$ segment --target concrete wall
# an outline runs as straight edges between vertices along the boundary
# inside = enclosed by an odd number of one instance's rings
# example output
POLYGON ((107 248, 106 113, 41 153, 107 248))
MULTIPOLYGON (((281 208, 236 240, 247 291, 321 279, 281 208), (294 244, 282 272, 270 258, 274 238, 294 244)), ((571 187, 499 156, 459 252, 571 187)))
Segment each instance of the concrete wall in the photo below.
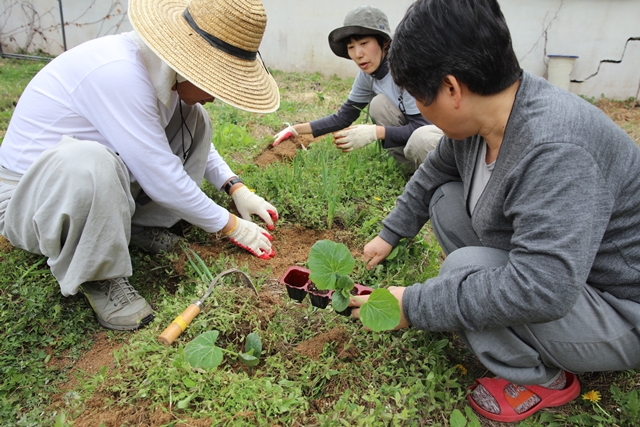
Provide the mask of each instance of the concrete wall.
MULTIPOLYGON (((591 97, 604 96, 615 99, 637 98, 640 90, 640 0, 499 0, 511 31, 515 50, 523 68, 538 75, 547 76, 548 54, 578 55, 574 64, 569 91, 591 97)), ((327 38, 329 32, 341 25, 346 12, 362 4, 369 4, 386 11, 393 30, 413 0, 368 0, 263 0, 268 16, 268 24, 260 52, 270 68, 288 71, 315 72, 344 76, 354 76, 357 70, 351 61, 335 57, 328 47, 327 38)), ((4 52, 28 51, 33 52, 38 49, 54 55, 62 52, 64 46, 60 24, 60 3, 62 3, 65 23, 66 45, 70 48, 88 39, 132 29, 126 18, 126 0, 0 0, 0 42, 4 52)))
POLYGON ((0 0, 0 42, 4 53, 28 52, 33 53, 39 50, 47 54, 56 55, 64 51, 64 46, 71 48, 85 41, 101 36, 131 30, 131 26, 127 19, 127 0, 0 0), (64 40, 61 26, 61 6, 65 24, 64 31, 64 40))

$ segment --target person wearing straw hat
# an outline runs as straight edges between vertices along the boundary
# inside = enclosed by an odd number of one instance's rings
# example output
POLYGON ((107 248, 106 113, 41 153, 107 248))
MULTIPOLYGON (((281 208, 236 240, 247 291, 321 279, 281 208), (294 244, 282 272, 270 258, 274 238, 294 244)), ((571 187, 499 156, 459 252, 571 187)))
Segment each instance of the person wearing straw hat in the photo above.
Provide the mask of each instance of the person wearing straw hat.
MULTIPOLYGON (((419 0, 413 3, 396 29, 396 40, 389 53, 389 64, 396 83, 415 96, 420 111, 444 131, 445 136, 412 177, 390 213, 383 221, 380 233, 363 248, 363 259, 371 269, 386 257, 402 238, 414 238, 428 220, 446 256, 437 276, 411 286, 388 288, 398 301, 402 319, 397 328, 409 326, 428 331, 454 331, 493 375, 477 379, 467 397, 470 405, 485 417, 498 422, 518 422, 545 408, 564 405, 580 395, 579 373, 633 370, 640 367, 640 149, 631 138, 596 106, 522 69, 513 48, 509 28, 497 0, 419 0)), ((353 308, 352 314, 360 316, 360 308, 353 308)), ((366 297, 351 302, 359 306, 366 297)))
POLYGON ((283 140, 303 134, 311 134, 315 137, 333 132, 335 147, 345 152, 352 152, 380 139, 386 151, 395 158, 408 174, 413 173, 437 143, 443 135, 441 131, 422 116, 416 106, 415 100, 411 95, 394 84, 387 65, 387 54, 392 38, 387 16, 380 9, 370 6, 361 6, 349 11, 344 20, 344 25, 332 31, 328 37, 330 49, 339 57, 353 60, 360 70, 356 77, 347 100, 335 114, 306 123, 290 125, 274 136, 273 146, 277 145, 283 140), (362 124, 351 126, 368 105, 368 113, 376 124, 362 124))
POLYGON ((53 60, 32 79, 19 100, 0 150, 0 231, 14 246, 45 256, 64 296, 83 292, 104 328, 132 331, 153 320, 152 309, 127 280, 132 273, 129 243, 154 253, 171 248, 179 238, 166 229, 182 219, 209 232, 222 232, 236 245, 265 260, 275 255, 269 232, 250 220, 254 214, 263 220, 270 231, 278 217, 276 208, 246 187, 212 145, 212 125, 203 104, 218 99, 239 109, 262 113, 275 111, 279 105, 278 87, 258 54, 267 19, 261 0, 129 0, 129 17, 135 31, 96 39, 73 48, 53 60), (203 178, 232 197, 241 219, 212 201, 200 188, 203 178))

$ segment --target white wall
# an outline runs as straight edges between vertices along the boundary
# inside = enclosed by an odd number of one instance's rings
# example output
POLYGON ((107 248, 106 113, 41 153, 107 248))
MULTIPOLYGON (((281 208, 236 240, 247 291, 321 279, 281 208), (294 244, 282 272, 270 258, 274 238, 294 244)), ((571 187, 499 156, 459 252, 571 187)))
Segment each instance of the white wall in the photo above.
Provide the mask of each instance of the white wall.
POLYGON ((38 49, 49 54, 56 55, 64 51, 64 42, 61 27, 61 17, 60 4, 62 4, 62 13, 65 23, 65 35, 67 48, 71 48, 85 41, 101 36, 131 30, 131 26, 126 17, 127 0, 56 0, 0 0, 0 40, 3 52, 9 52, 14 53, 20 51, 32 53, 38 49))
POLYGON ((546 76, 547 64, 547 54, 562 54, 579 56, 574 65, 571 79, 578 82, 571 83, 570 90, 575 93, 598 97, 604 93, 608 98, 625 99, 632 96, 637 98, 640 87, 640 0, 509 0, 501 0, 500 4, 512 34, 514 48, 523 68, 541 76, 546 76), (619 63, 600 63, 604 60, 623 61, 619 63), (630 37, 638 40, 627 42, 630 37))
MULTIPOLYGON (((574 65, 570 87, 572 92, 591 97, 604 96, 615 99, 638 98, 640 87, 640 0, 499 0, 511 31, 515 50, 523 68, 546 78, 548 54, 563 54, 579 56, 574 65)), ((375 6, 386 12, 393 30, 413 0, 312 0, 263 0, 268 17, 268 24, 261 48, 261 54, 269 67, 286 71, 303 71, 352 76, 358 71, 350 61, 334 56, 326 41, 330 31, 342 25, 344 17, 348 11, 363 4, 375 6)), ((37 48, 52 54, 60 54, 63 46, 60 27, 60 14, 57 0, 0 0, 0 40, 4 52, 14 52, 19 48, 32 52, 37 48)), ((64 7, 66 41, 69 48, 94 37, 131 30, 125 15, 127 0, 61 0, 64 7)))

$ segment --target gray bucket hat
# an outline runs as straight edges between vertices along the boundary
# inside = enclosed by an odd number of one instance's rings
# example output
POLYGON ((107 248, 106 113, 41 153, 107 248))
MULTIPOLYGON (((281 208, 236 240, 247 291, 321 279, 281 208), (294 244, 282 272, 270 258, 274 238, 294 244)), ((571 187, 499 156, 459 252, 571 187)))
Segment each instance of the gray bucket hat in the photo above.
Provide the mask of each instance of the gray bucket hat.
POLYGON ((348 12, 345 18, 343 26, 332 31, 328 36, 329 44, 335 55, 345 58, 350 59, 345 43, 342 40, 353 35, 381 35, 391 40, 392 36, 387 16, 380 9, 370 6, 360 6, 348 12))

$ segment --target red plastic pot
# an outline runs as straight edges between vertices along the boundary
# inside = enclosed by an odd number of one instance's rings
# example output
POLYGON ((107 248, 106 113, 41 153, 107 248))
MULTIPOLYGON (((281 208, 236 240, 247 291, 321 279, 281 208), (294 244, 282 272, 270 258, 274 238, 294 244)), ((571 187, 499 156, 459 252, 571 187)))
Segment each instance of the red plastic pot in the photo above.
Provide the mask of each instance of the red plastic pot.
POLYGON ((321 290, 317 289, 314 283, 310 281, 307 286, 307 291, 309 294, 312 305, 322 309, 326 308, 334 291, 330 290, 321 290))
POLYGON ((287 292, 289 297, 299 302, 303 301, 307 294, 307 288, 309 281, 309 277, 310 271, 307 269, 295 266, 291 266, 283 275, 279 281, 286 286, 287 292))
MULTIPOLYGON (((297 266, 293 266, 288 268, 279 281, 286 286, 287 292, 289 297, 299 302, 303 301, 308 293, 313 306, 322 309, 326 308, 333 295, 333 290, 318 290, 309 278, 310 270, 297 266)), ((373 292, 373 288, 358 284, 354 284, 351 294, 355 296, 367 295, 373 292)), ((347 316, 351 314, 352 307, 348 307, 344 310, 336 313, 347 316)))

